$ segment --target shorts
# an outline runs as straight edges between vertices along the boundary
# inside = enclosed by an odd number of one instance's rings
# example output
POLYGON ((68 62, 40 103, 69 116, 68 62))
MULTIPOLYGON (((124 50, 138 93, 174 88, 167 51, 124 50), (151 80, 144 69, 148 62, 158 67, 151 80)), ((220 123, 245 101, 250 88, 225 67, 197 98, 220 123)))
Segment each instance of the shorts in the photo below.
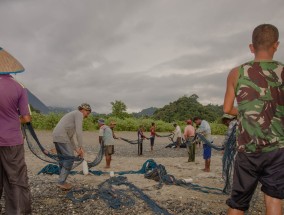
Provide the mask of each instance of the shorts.
POLYGON ((150 145, 153 146, 154 146, 154 143, 155 137, 150 137, 150 145))
POLYGON ((271 152, 261 153, 240 153, 240 152, 236 155, 233 180, 232 191, 230 199, 227 200, 227 205, 232 208, 244 211, 248 210, 250 202, 259 181, 262 185, 261 190, 267 195, 279 199, 284 199, 284 147, 271 152))
POLYGON ((104 147, 105 153, 105 155, 110 155, 114 154, 114 145, 107 145, 104 147))
POLYGON ((206 144, 203 144, 203 159, 205 159, 206 160, 211 158, 211 147, 206 144))

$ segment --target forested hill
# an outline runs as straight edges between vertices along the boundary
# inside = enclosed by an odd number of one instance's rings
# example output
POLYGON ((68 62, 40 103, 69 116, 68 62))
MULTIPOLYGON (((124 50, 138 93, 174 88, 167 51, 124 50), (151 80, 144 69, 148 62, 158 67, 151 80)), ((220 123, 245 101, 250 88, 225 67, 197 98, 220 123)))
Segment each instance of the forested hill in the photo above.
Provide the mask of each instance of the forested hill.
POLYGON ((154 119, 159 119, 168 122, 172 122, 177 120, 179 121, 183 121, 190 118, 191 119, 195 117, 196 116, 200 116, 201 118, 206 120, 210 122, 213 122, 217 120, 222 116, 223 112, 223 106, 217 105, 213 105, 211 104, 204 106, 200 103, 197 101, 198 97, 196 94, 192 94, 194 95, 188 96, 190 97, 184 96, 175 101, 170 103, 171 104, 166 105, 162 108, 157 109, 154 113, 153 116, 154 119))

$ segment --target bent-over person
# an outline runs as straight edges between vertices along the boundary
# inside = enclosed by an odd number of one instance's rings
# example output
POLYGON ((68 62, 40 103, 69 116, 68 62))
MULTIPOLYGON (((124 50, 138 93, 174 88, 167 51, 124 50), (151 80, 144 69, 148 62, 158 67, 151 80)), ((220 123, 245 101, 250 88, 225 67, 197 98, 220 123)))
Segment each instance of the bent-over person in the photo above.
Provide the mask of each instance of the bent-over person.
POLYGON ((91 108, 89 104, 83 103, 78 108, 78 110, 75 110, 64 115, 60 120, 56 126, 53 131, 53 140, 57 153, 61 158, 59 162, 60 173, 57 186, 63 190, 69 190, 73 187, 71 184, 66 182, 68 176, 72 168, 74 161, 68 159, 64 160, 64 156, 74 156, 74 151, 82 158, 84 157, 83 142, 83 119, 88 117, 91 112, 91 108), (75 133, 78 145, 76 146, 74 138, 75 133))

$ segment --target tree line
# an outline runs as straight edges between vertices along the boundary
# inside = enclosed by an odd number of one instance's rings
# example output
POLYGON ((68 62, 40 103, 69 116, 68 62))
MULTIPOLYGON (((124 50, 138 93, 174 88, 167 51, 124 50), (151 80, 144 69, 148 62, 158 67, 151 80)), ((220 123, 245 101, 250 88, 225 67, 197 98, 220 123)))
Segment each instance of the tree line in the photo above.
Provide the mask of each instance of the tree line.
MULTIPOLYGON (((222 114, 222 106, 214 105, 211 104, 204 106, 197 101, 198 97, 195 93, 188 97, 184 96, 173 102, 161 108, 153 108, 154 113, 151 115, 140 115, 127 113, 127 105, 122 101, 118 100, 111 102, 112 108, 112 112, 109 114, 101 114, 91 115, 84 121, 83 128, 85 130, 93 131, 98 129, 97 120, 100 118, 104 118, 107 124, 115 120, 117 124, 116 129, 118 131, 137 131, 139 126, 143 126, 147 132, 149 130, 152 122, 156 123, 158 133, 159 132, 169 132, 173 130, 173 122, 177 122, 181 127, 183 129, 186 125, 184 120, 191 119, 195 116, 199 116, 209 122, 212 130, 212 134, 217 134, 222 135, 226 132, 226 127, 220 123, 222 114)), ((32 108, 32 113, 33 125, 36 129, 51 130, 54 128, 64 114, 65 113, 51 113, 47 115, 42 114, 38 111, 32 108)))

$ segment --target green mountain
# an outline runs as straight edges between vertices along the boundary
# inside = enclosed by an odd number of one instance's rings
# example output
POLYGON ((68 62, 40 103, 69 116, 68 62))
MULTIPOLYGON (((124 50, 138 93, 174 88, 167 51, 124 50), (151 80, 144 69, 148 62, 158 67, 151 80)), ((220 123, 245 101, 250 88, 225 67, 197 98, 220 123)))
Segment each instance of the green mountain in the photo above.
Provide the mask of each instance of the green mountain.
POLYGON ((154 107, 152 107, 144 109, 140 112, 136 113, 132 113, 134 117, 139 117, 148 116, 152 116, 154 113, 158 108, 154 107))
POLYGON ((196 94, 192 94, 194 95, 188 96, 190 97, 184 96, 175 101, 170 103, 171 104, 166 105, 162 108, 157 109, 153 114, 153 118, 156 119, 162 120, 168 122, 179 121, 183 121, 187 119, 192 119, 196 116, 198 116, 210 122, 213 122, 217 120, 222 116, 223 112, 223 107, 219 105, 213 105, 211 104, 204 106, 200 103, 197 101, 198 97, 196 94))

